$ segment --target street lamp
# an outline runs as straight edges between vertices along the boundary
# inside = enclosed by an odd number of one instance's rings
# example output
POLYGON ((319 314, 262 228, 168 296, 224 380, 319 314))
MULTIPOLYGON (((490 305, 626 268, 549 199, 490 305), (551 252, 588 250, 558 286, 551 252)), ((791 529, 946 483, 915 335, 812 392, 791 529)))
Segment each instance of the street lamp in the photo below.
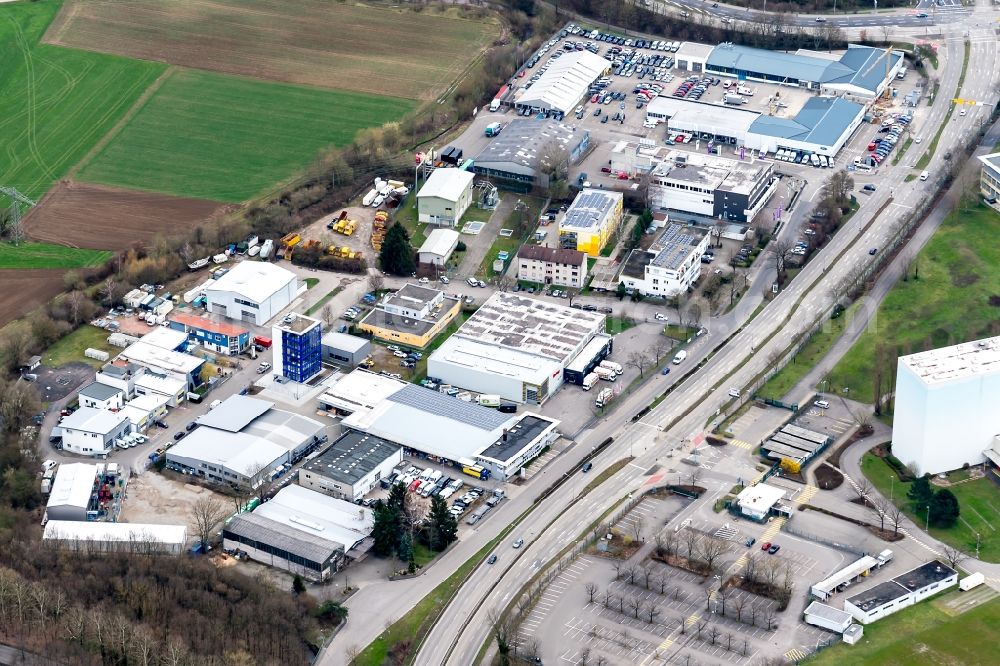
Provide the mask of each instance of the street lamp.
POLYGON ((891 486, 890 487, 890 502, 894 501, 893 500, 894 490, 894 475, 890 475, 891 486))
POLYGON ((926 516, 925 528, 925 532, 929 532, 929 518, 930 508, 930 504, 928 501, 926 516))

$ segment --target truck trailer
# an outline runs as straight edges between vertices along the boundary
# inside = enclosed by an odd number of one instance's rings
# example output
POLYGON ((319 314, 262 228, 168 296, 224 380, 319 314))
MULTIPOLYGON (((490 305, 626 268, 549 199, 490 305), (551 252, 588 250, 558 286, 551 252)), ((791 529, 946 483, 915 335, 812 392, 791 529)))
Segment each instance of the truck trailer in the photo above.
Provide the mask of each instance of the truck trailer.
POLYGON ((617 377, 617 373, 610 369, 604 367, 600 367, 595 368, 594 373, 597 374, 600 379, 611 382, 615 381, 617 377))
POLYGON ((589 391, 595 385, 599 382, 600 378, 596 373, 591 372, 584 377, 583 384, 583 391, 589 391))
POLYGON ((606 406, 611 400, 613 396, 613 391, 609 388, 603 388, 599 393, 595 401, 595 406, 598 408, 602 408, 606 406))

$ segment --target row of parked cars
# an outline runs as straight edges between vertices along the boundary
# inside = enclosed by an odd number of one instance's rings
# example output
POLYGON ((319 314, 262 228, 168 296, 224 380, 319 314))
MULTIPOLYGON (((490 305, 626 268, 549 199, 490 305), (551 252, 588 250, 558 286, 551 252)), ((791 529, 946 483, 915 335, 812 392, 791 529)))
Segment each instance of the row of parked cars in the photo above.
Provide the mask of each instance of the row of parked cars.
POLYGON ((672 94, 673 97, 697 100, 706 92, 709 86, 720 84, 720 79, 711 77, 706 77, 690 76, 685 79, 672 94))
POLYGON ((637 51, 629 50, 622 50, 618 47, 612 47, 604 57, 612 63, 612 70, 617 76, 628 77, 635 75, 640 79, 647 77, 657 80, 666 80, 668 70, 672 68, 675 62, 672 57, 658 54, 643 54, 637 51))
MULTIPOLYGON (((880 133, 885 133, 884 136, 875 136, 869 144, 867 148, 870 153, 870 158, 879 164, 885 160, 898 141, 909 122, 909 117, 904 116, 900 118, 896 124, 886 127, 880 128, 880 133)), ((918 137, 915 141, 920 142, 918 137)))
POLYGON ((676 52, 679 48, 682 42, 672 41, 625 38, 611 34, 601 32, 597 30, 588 31, 575 25, 571 25, 560 32, 560 38, 564 39, 571 35, 580 35, 596 41, 605 42, 629 47, 644 48, 654 50, 676 52))
POLYGON ((408 491, 416 493, 423 497, 438 496, 446 500, 465 484, 462 480, 445 476, 441 471, 428 468, 422 470, 411 465, 405 471, 395 472, 388 477, 383 484, 384 487, 390 487, 396 483, 401 483, 407 486, 408 491))
MULTIPOLYGON (((834 158, 803 151, 780 149, 775 153, 774 160, 803 164, 810 164, 817 168, 831 168, 835 167, 835 163, 834 158)), ((767 155, 762 153, 761 158, 767 155)))

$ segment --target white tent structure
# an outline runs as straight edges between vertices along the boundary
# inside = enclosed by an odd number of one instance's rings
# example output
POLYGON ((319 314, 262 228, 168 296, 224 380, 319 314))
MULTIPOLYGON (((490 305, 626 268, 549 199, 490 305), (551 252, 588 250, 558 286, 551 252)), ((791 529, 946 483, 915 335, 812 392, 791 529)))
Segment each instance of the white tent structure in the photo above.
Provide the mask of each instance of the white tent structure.
POLYGON ((588 92, 589 86, 609 70, 611 64, 602 57, 586 51, 577 51, 568 54, 551 63, 545 73, 529 88, 515 100, 515 107, 519 108, 528 107, 536 111, 552 111, 569 114, 588 92))

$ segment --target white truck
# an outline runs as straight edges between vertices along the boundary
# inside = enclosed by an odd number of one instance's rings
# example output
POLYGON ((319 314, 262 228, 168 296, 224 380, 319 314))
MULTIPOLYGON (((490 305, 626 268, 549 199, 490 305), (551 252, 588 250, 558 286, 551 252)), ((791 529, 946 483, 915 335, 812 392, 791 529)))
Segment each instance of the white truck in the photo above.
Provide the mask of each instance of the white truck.
POLYGON ((371 205, 378 195, 377 191, 374 188, 365 195, 362 201, 363 205, 367 207, 371 205))
POLYGON ((746 104, 747 100, 743 97, 737 94, 726 93, 724 96, 724 100, 725 104, 730 105, 736 106, 746 104))
POLYGON ((687 354, 686 350, 681 350, 673 357, 672 363, 676 365, 682 363, 686 358, 687 354))
POLYGON ((602 367, 607 368, 615 372, 616 374, 621 375, 623 372, 623 367, 619 364, 615 362, 605 359, 600 362, 599 366, 602 367))
POLYGON ((617 377, 617 373, 610 369, 598 366, 600 367, 595 368, 594 373, 598 375, 600 379, 611 382, 615 381, 617 377))
POLYGON ((479 396, 478 401, 479 405, 486 407, 499 407, 501 403, 501 396, 497 394, 485 394, 479 396))
POLYGON ((595 401, 595 406, 598 408, 602 408, 606 406, 611 400, 614 394, 611 389, 606 387, 599 392, 595 401))
POLYGON ((745 85, 739 84, 736 89, 736 93, 740 95, 753 96, 754 94, 754 90, 745 85))
POLYGON ((600 378, 596 373, 591 372, 585 376, 583 383, 583 391, 589 391, 595 385, 599 382, 600 378))
POLYGON ((261 246, 259 257, 263 260, 268 259, 272 252, 274 243, 272 239, 266 239, 261 246))

